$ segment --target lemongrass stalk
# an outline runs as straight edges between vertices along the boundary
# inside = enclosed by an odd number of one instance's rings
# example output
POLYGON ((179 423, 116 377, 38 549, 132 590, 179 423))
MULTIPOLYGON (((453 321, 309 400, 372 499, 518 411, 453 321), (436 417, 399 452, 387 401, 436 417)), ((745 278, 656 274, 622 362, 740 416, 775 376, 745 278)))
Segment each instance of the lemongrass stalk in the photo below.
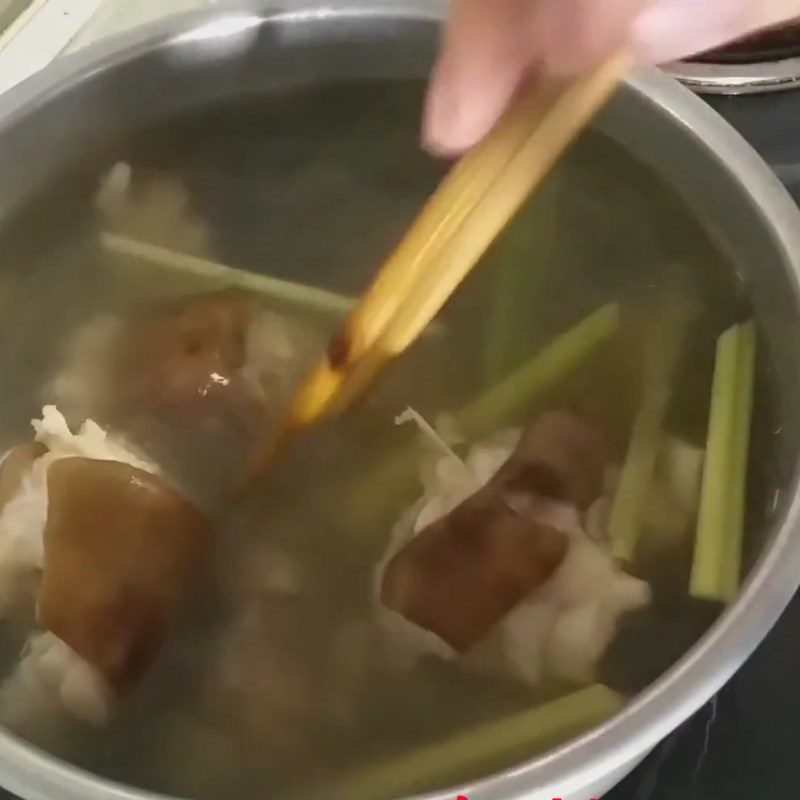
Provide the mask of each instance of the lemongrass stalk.
POLYGON ((608 534, 613 554, 617 559, 628 561, 633 559, 640 535, 646 506, 650 493, 669 396, 667 389, 662 388, 647 395, 638 413, 633 425, 627 452, 615 494, 609 518, 608 534))
POLYGON ((672 393, 672 382, 692 309, 678 301, 676 305, 667 307, 651 332, 645 350, 644 379, 641 405, 633 424, 626 453, 609 516, 608 535, 614 557, 624 561, 633 560, 643 527, 648 499, 652 489, 665 420, 672 393))
POLYGON ((485 435, 500 427, 516 422, 520 414, 530 409, 532 403, 547 391, 562 382, 601 345, 606 342, 620 329, 620 309, 618 304, 608 304, 595 311, 571 329, 561 335, 498 384, 462 408, 454 417, 457 427, 467 439, 474 439, 485 435))
POLYGON ((712 600, 720 599, 722 594, 722 565, 729 542, 731 514, 731 463, 734 456, 733 435, 736 418, 740 355, 740 327, 735 325, 721 335, 717 343, 700 507, 690 582, 690 593, 695 597, 712 600))
POLYGON ((730 498, 729 502, 730 516, 728 541, 723 553, 720 590, 721 600, 732 600, 739 588, 742 565, 748 463, 749 455, 752 411, 754 398, 756 347, 756 332, 753 322, 739 328, 737 380, 730 460, 730 498))
POLYGON ((385 800, 392 797, 407 796, 411 792, 440 788, 448 783, 464 779, 474 773, 500 766, 502 762, 528 756, 551 747, 608 719, 623 707, 624 698, 604 685, 597 684, 544 704, 536 708, 513 715, 395 758, 388 758, 358 771, 326 789, 326 795, 334 800, 385 800))
POLYGON ((284 309, 343 318, 355 305, 355 299, 322 289, 231 267, 209 260, 177 252, 161 246, 106 232, 101 235, 101 244, 106 251, 138 263, 144 262, 192 280, 195 286, 205 289, 238 288, 258 294, 284 309))

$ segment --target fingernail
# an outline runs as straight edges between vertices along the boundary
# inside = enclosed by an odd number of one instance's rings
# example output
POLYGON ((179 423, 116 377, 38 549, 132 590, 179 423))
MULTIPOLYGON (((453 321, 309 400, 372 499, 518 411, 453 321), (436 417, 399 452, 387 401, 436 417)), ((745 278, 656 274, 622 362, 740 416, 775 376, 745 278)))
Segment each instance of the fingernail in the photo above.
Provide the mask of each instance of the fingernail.
POLYGON ((444 77, 434 82, 429 100, 430 104, 423 131, 424 146, 431 152, 438 155, 456 155, 475 145, 491 130, 515 92, 521 73, 520 68, 504 68, 502 64, 494 67, 467 73, 463 69, 456 82, 444 77))
POLYGON ((458 117, 459 113, 457 93, 453 82, 445 76, 442 69, 437 67, 432 78, 425 107, 422 138, 424 147, 430 152, 436 155, 447 155, 453 152, 455 148, 452 143, 453 132, 458 126, 458 117))

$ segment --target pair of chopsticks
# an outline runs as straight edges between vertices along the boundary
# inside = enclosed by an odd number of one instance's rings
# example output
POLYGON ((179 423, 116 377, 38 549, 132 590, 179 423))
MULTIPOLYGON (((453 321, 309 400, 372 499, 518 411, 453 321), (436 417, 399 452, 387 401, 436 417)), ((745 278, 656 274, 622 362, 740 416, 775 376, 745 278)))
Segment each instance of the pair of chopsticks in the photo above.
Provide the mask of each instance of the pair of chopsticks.
POLYGON ((336 335, 323 358, 300 389, 284 423, 284 436, 309 426, 323 418, 342 411, 363 394, 377 374, 416 340, 571 142, 612 94, 630 64, 627 56, 615 55, 588 73, 567 81, 540 84, 520 97, 490 135, 452 169, 336 335))

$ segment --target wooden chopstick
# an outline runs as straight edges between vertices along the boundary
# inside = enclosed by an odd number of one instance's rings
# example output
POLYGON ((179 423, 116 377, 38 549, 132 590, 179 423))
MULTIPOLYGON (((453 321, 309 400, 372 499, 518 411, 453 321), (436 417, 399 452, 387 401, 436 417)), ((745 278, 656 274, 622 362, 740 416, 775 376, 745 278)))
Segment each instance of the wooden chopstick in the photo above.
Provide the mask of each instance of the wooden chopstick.
POLYGON ((419 336, 571 142, 609 98, 630 66, 627 55, 615 55, 588 73, 571 80, 539 86, 521 96, 491 134, 452 169, 373 282, 295 398, 285 422, 284 434, 310 425, 322 417, 342 410, 360 396, 386 363, 404 351, 419 336))

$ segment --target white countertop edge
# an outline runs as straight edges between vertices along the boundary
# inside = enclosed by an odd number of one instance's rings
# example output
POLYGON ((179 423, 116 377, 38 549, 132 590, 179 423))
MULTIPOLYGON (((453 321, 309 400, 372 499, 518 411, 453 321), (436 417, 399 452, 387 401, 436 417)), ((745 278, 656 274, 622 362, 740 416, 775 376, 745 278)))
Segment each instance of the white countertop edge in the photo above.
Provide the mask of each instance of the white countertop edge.
POLYGON ((33 0, 30 7, 20 15, 0 37, 0 92, 5 91, 44 67, 58 55, 80 31, 102 5, 103 0, 33 0))

